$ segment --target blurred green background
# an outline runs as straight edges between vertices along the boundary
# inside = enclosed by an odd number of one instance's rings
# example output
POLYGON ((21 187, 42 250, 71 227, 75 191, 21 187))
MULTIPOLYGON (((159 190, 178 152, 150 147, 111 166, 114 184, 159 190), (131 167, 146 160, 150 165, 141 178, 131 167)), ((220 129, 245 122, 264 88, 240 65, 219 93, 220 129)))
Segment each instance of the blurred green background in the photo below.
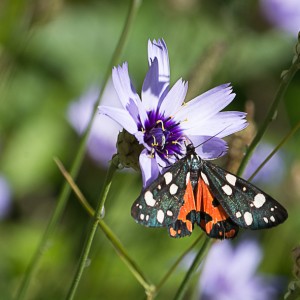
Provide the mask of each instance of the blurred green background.
MULTIPOLYGON (((14 296, 54 208, 64 180, 53 160, 54 156, 58 156, 69 170, 78 149, 80 138, 67 120, 67 110, 71 102, 79 98, 93 85, 100 86, 124 24, 130 1, 89 1, 35 0, 31 1, 7 0, 0 3, 0 173, 7 181, 11 190, 10 210, 0 220, 1 241, 0 246, 0 299, 10 299, 14 296)), ((237 95, 236 99, 229 109, 234 110, 244 110, 246 101, 251 100, 255 106, 254 120, 259 127, 279 85, 281 72, 290 66, 297 37, 272 26, 263 15, 259 1, 203 1, 155 0, 142 3, 120 63, 127 60, 132 80, 139 92, 147 69, 147 39, 165 38, 169 51, 172 85, 178 78, 189 79, 195 95, 222 83, 231 82, 237 95)), ((190 238, 175 240, 169 238, 166 230, 153 230, 137 225, 130 215, 130 208, 141 189, 141 175, 134 172, 116 174, 105 208, 105 220, 120 239, 133 257, 152 281, 157 283, 176 259, 197 237, 201 232, 197 227, 190 238)), ((284 175, 277 185, 256 183, 286 206, 290 216, 287 222, 277 228, 266 231, 245 234, 259 240, 263 248, 264 256, 260 269, 260 273, 280 275, 286 284, 293 278, 291 251, 299 242, 300 210, 300 158, 299 154, 300 140, 298 132, 284 147, 284 175)), ((62 219, 44 256, 40 267, 28 290, 28 299, 61 299, 65 297, 73 277, 89 223, 89 218, 72 193, 62 219)), ((142 299, 145 295, 143 289, 118 257, 109 242, 99 229, 90 256, 90 265, 86 268, 75 299, 142 299)), ((298 73, 290 86, 285 98, 279 107, 278 116, 264 136, 264 140, 276 145, 299 120, 300 112, 300 76, 298 73)), ((91 203, 95 206, 104 180, 105 170, 87 154, 76 182, 91 203)), ((186 271, 182 266, 173 275, 158 295, 158 299, 167 299, 173 296, 186 271)), ((190 290, 196 289, 196 279, 190 290)))

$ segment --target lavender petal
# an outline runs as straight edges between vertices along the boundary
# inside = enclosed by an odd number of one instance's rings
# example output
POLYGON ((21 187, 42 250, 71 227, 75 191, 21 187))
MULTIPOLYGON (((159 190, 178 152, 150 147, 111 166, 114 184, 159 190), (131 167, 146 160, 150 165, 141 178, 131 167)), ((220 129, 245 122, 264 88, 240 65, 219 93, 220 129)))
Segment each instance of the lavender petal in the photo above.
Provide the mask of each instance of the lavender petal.
POLYGON ((223 140, 217 137, 207 136, 188 136, 191 141, 196 148, 196 152, 202 159, 207 160, 215 159, 220 157, 226 154, 228 148, 227 143, 223 140))
POLYGON ((168 116, 173 116, 180 108, 185 98, 187 91, 188 87, 187 83, 182 81, 182 79, 179 79, 166 95, 159 108, 159 110, 163 115, 168 116))
POLYGON ((112 72, 112 76, 113 82, 121 103, 124 108, 128 111, 134 120, 137 125, 141 120, 144 125, 144 122, 147 118, 146 110, 142 105, 139 95, 136 92, 134 87, 131 82, 128 72, 128 64, 124 62, 122 66, 114 67, 112 72))
POLYGON ((149 111, 153 110, 158 107, 159 97, 164 83, 159 82, 159 78, 158 61, 155 57, 151 64, 144 80, 142 88, 142 96, 143 104, 145 107, 147 111, 149 111))
POLYGON ((117 108, 108 106, 99 106, 99 113, 102 114, 106 115, 117 122, 118 123, 130 133, 134 134, 138 131, 137 125, 134 121, 131 115, 126 111, 122 109, 117 108))
POLYGON ((182 124, 182 129, 188 129, 194 127, 199 121, 203 122, 203 121, 207 120, 216 114, 225 107, 233 100, 235 96, 232 92, 232 87, 228 84, 224 84, 206 92, 190 101, 184 106, 181 109, 175 116, 175 119, 179 121, 188 120, 182 124))
POLYGON ((159 169, 156 161, 154 158, 150 158, 147 150, 145 148, 141 153, 139 158, 139 162, 141 169, 142 176, 143 182, 143 188, 147 187, 154 179, 156 179, 159 174, 159 169))
POLYGON ((164 92, 168 88, 170 80, 170 70, 169 61, 168 50, 166 44, 163 39, 158 39, 158 41, 155 40, 154 39, 152 43, 149 39, 148 44, 148 55, 149 67, 154 60, 154 58, 157 58, 158 62, 158 69, 159 71, 158 76, 159 82, 164 83, 164 84, 161 91, 160 98, 164 92))
POLYGON ((194 125, 187 129, 185 131, 187 135, 205 135, 216 136, 221 138, 241 130, 248 126, 248 124, 245 118, 247 114, 240 112, 228 111, 230 112, 220 112, 213 116, 208 120, 203 121, 201 120, 193 124, 194 125))

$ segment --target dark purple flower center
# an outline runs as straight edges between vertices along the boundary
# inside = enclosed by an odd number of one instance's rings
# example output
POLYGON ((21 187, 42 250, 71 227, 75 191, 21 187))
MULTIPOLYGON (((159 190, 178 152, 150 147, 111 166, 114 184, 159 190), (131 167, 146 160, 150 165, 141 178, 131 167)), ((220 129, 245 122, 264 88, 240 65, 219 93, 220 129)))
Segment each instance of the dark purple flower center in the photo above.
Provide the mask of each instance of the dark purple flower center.
POLYGON ((183 133, 180 127, 180 123, 175 123, 173 118, 169 117, 168 118, 155 112, 151 111, 152 112, 148 112, 148 120, 145 124, 145 128, 140 128, 144 133, 144 141, 151 149, 151 154, 157 153, 163 160, 168 160, 168 157, 175 154, 180 155, 182 154, 182 150, 181 146, 184 139, 183 133))

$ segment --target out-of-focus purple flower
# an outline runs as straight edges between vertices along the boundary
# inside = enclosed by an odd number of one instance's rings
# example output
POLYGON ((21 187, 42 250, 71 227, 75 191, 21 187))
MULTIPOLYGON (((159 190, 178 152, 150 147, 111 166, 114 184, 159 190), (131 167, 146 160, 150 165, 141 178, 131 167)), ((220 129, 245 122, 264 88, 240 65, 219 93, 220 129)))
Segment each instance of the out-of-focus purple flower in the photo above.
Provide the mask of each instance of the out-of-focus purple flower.
POLYGON ((261 8, 263 13, 266 17, 269 22, 275 26, 287 32, 297 36, 297 35, 300 30, 300 4, 299 0, 261 0, 261 8))
MULTIPOLYGON (((285 165, 283 155, 281 151, 278 151, 264 166, 259 172, 253 179, 253 182, 256 183, 258 182, 266 184, 275 185, 279 183, 283 179, 285 171, 285 165)), ((273 151, 274 147, 268 143, 260 143, 257 147, 248 164, 242 176, 247 179, 252 175, 269 154, 273 151)))
POLYGON ((123 107, 122 109, 110 106, 99 106, 100 113, 107 115, 117 122, 131 134, 135 136, 138 141, 144 148, 140 155, 139 160, 143 178, 144 187, 151 183, 165 167, 172 163, 179 157, 185 154, 185 142, 190 140, 195 146, 202 145, 195 149, 202 159, 213 159, 224 155, 227 150, 227 144, 222 138, 228 135, 241 130, 247 126, 244 113, 238 112, 219 112, 235 99, 230 84, 225 84, 212 89, 188 102, 183 104, 187 91, 188 85, 180 78, 170 90, 170 72, 168 50, 164 40, 148 41, 148 53, 149 69, 143 82, 141 97, 136 93, 129 76, 127 63, 117 67, 113 68, 112 76, 115 88, 123 107))
POLYGON ((277 290, 266 277, 260 276, 256 274, 257 267, 258 267, 262 257, 262 253, 258 244, 253 241, 245 241, 241 243, 234 249, 230 241, 223 241, 214 244, 210 250, 205 261, 200 279, 200 290, 201 300, 266 300, 275 299, 275 297, 277 290))
MULTIPOLYGON (((118 134, 122 127, 106 116, 98 114, 96 117, 92 126, 87 146, 88 152, 94 160, 100 163, 102 166, 107 167, 109 161, 116 152, 116 142, 118 134)), ((80 99, 71 103, 67 111, 68 119, 78 134, 82 134, 86 128, 93 112, 93 108, 99 95, 99 89, 95 87, 91 87, 80 99)), ((119 105, 118 97, 112 84, 112 82, 109 82, 104 92, 101 103, 104 104, 119 105)))
POLYGON ((11 207, 11 190, 9 185, 6 179, 1 174, 0 176, 0 219, 2 219, 6 217, 10 211, 11 207))

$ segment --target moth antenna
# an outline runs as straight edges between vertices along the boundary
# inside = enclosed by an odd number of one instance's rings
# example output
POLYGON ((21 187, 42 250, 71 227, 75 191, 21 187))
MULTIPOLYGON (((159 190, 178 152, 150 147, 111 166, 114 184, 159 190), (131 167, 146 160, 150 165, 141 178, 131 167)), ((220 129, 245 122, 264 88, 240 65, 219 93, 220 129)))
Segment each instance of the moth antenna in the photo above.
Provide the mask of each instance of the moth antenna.
POLYGON ((230 127, 232 124, 227 126, 219 132, 214 135, 210 137, 209 138, 198 145, 193 147, 195 148, 195 149, 211 140, 212 139, 216 137, 226 129, 230 127))

